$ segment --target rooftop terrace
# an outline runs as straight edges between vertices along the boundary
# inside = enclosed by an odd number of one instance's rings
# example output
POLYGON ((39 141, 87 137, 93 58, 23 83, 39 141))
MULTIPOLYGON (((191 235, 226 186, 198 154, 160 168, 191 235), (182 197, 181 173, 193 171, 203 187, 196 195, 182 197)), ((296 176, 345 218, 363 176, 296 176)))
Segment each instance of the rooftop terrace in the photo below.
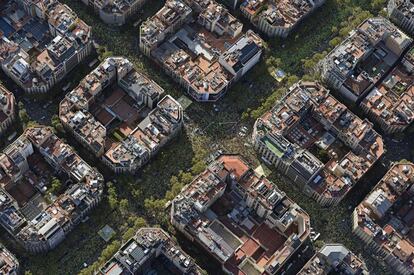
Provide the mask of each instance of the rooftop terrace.
POLYGON ((319 83, 299 82, 291 87, 288 93, 274 106, 272 110, 262 116, 255 124, 254 138, 261 141, 276 156, 285 161, 306 179, 308 179, 308 186, 316 193, 325 198, 342 198, 385 152, 382 138, 373 128, 372 124, 367 120, 363 120, 349 111, 345 106, 330 95, 328 91, 319 83))
POLYGON ((240 156, 234 155, 223 155, 218 158, 173 200, 171 212, 171 222, 189 238, 196 241, 201 245, 222 264, 225 271, 234 274, 276 274, 296 250, 309 236, 310 224, 309 216, 295 203, 266 178, 258 176, 240 156))
POLYGON ((60 118, 63 123, 75 136, 79 140, 93 152, 96 156, 101 157, 115 172, 126 171, 133 172, 144 164, 169 140, 180 130, 182 123, 182 108, 171 96, 163 96, 164 90, 157 84, 146 76, 136 71, 127 59, 119 57, 113 57, 105 60, 95 70, 85 77, 75 89, 66 95, 65 99, 60 104, 60 118))
POLYGON ((2 263, 0 267, 0 272, 1 274, 10 275, 17 275, 19 271, 19 263, 16 257, 8 250, 2 245, 0 245, 0 262, 2 263))
POLYGON ((367 96, 361 103, 363 107, 369 112, 385 131, 390 132, 402 131, 412 123, 414 119, 414 90, 413 86, 414 82, 413 71, 414 66, 413 51, 414 48, 412 48, 397 65, 367 96))
POLYGON ((298 274, 299 275, 322 275, 327 274, 350 275, 365 275, 369 274, 364 262, 344 246, 340 244, 326 244, 309 260, 298 274))
POLYGON ((27 129, 24 134, 4 150, 0 155, 0 223, 12 236, 30 252, 37 252, 46 251, 54 248, 63 240, 65 236, 101 199, 103 191, 103 177, 76 154, 71 147, 64 143, 48 128, 41 126, 27 129), (48 193, 52 180, 56 176, 62 183, 62 187, 67 189, 61 192, 57 193, 50 197, 48 193))
POLYGON ((214 101, 219 99, 227 90, 230 84, 246 73, 259 59, 262 51, 263 43, 260 37, 251 31, 242 32, 243 25, 229 13, 225 7, 213 1, 200 1, 186 0, 186 2, 169 0, 163 8, 155 15, 142 24, 140 47, 143 52, 156 60, 163 68, 183 85, 188 93, 197 101, 214 101))
POLYGON ((277 35, 280 36, 286 36, 292 28, 293 28, 315 9, 323 4, 324 0, 317 0, 313 1, 307 0, 283 0, 279 1, 271 0, 244 0, 240 6, 242 13, 256 26, 268 35, 273 36, 277 35))
POLYGON ((390 255, 392 259, 396 259, 407 271, 412 273, 414 270, 414 251, 413 232, 411 229, 414 223, 414 207, 411 199, 413 194, 412 187, 414 176, 414 164, 410 163, 398 163, 393 166, 376 186, 356 208, 354 212, 354 232, 365 241, 381 251, 382 255, 390 255))
POLYGON ((122 274, 145 274, 154 270, 162 265, 171 274, 178 274, 201 275, 201 270, 190 256, 189 256, 174 242, 168 234, 161 229, 157 228, 141 228, 132 239, 128 240, 119 250, 101 269, 99 274, 107 275, 122 274), (156 262, 158 258, 164 258, 160 261, 156 262))
POLYGON ((399 58, 412 43, 412 39, 407 36, 387 19, 383 18, 370 18, 365 21, 353 31, 349 35, 344 41, 328 54, 321 63, 322 67, 322 75, 325 81, 329 83, 333 88, 347 90, 351 97, 359 99, 365 96, 368 91, 395 65, 399 58))
POLYGON ((20 86, 28 92, 44 92, 50 89, 56 82, 60 80, 75 66, 80 62, 76 58, 82 59, 91 49, 91 28, 87 25, 67 6, 55 0, 48 1, 44 0, 36 1, 23 0, 18 2, 13 0, 1 2, 0 7, 4 12, 0 16, 0 60, 2 64, 2 69, 20 86))

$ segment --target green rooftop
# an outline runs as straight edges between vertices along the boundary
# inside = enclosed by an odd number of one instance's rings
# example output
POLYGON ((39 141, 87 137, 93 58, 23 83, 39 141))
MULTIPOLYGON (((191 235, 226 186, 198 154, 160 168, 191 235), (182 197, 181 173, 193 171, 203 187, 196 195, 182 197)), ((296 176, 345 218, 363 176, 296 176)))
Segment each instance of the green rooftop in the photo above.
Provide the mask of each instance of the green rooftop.
POLYGON ((280 150, 278 146, 271 140, 267 137, 266 136, 262 139, 266 146, 279 158, 283 156, 284 152, 280 150))

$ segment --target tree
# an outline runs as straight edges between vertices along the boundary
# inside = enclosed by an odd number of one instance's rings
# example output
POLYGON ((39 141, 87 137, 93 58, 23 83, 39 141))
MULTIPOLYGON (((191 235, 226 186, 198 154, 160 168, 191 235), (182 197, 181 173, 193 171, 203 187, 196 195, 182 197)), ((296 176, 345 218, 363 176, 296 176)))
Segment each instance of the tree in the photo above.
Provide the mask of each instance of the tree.
POLYGON ((322 161, 323 163, 327 163, 330 159, 330 157, 328 151, 324 149, 318 149, 317 151, 317 155, 318 159, 322 161))
POLYGON ((166 201, 163 199, 155 199, 152 197, 150 198, 145 199, 144 204, 145 210, 147 211, 148 215, 155 219, 160 220, 162 219, 162 215, 165 215, 165 207, 166 201))
POLYGON ((330 39, 329 45, 333 48, 340 44, 342 40, 340 37, 334 37, 331 41, 330 39))
POLYGON ((24 109, 20 109, 19 112, 19 117, 22 122, 22 123, 27 124, 30 120, 30 118, 28 114, 27 113, 26 109, 22 108, 24 109))
POLYGON ((128 211, 129 207, 129 203, 127 199, 122 199, 119 203, 119 208, 122 214, 126 214, 128 211))
POLYGON ((298 77, 295 75, 289 75, 287 78, 287 86, 289 86, 289 87, 293 85, 294 84, 299 81, 299 77, 298 77))
POLYGON ((190 173, 185 172, 181 171, 179 174, 180 180, 182 184, 186 185, 190 183, 193 179, 193 175, 190 173))
POLYGON ((318 249, 322 248, 324 244, 325 243, 321 240, 317 240, 314 242, 314 246, 318 249))
POLYGON ((58 178, 54 177, 53 177, 51 181, 51 187, 49 191, 51 191, 49 192, 56 195, 60 193, 62 189, 62 184, 60 180, 58 178))
POLYGON ((102 61, 111 56, 113 56, 113 52, 109 51, 108 51, 107 47, 101 46, 97 48, 97 52, 99 56, 99 60, 102 61))
POLYGON ((51 125, 57 132, 61 133, 65 133, 64 127, 63 126, 58 116, 59 115, 53 115, 52 119, 51 120, 51 125))
POLYGON ((372 0, 371 2, 371 6, 373 9, 373 10, 377 12, 382 9, 386 6, 386 0, 372 0))
POLYGON ((88 267, 80 271, 79 275, 86 275, 95 274, 98 269, 107 261, 118 251, 121 246, 121 242, 116 240, 117 241, 114 241, 105 248, 102 252, 100 256, 97 261, 88 267))
POLYGON ((118 241, 114 241, 104 249, 101 254, 100 259, 101 261, 101 259, 105 261, 113 256, 119 249, 121 245, 122 244, 118 241))
POLYGON ((128 221, 129 227, 122 236, 122 240, 125 241, 129 240, 130 239, 136 234, 137 230, 141 228, 146 226, 146 222, 143 218, 134 216, 132 216, 128 218, 128 221))
POLYGON ((108 183, 108 201, 111 209, 113 210, 117 209, 118 205, 118 198, 115 187, 112 183, 108 183))

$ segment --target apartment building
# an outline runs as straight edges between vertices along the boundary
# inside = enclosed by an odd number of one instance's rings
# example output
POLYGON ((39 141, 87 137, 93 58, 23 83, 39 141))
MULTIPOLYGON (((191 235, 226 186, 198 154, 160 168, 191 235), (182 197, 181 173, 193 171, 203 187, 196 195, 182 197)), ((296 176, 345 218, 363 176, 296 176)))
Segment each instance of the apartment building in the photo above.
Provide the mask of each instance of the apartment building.
POLYGON ((172 202, 171 211, 171 223, 191 241, 199 244, 210 255, 222 264, 223 271, 227 274, 249 275, 254 274, 281 274, 291 257, 308 238, 310 233, 310 219, 307 213, 266 178, 255 173, 248 163, 238 155, 221 155, 203 172, 198 175, 172 202))
POLYGON ((20 137, 3 151, 0 155, 0 223, 6 231, 14 237, 28 252, 35 253, 46 252, 56 247, 76 225, 80 223, 101 200, 103 192, 104 181, 102 175, 80 158, 69 145, 62 142, 53 132, 51 128, 39 126, 27 129, 20 137), (62 190, 52 196, 48 194, 48 190, 54 177, 58 177, 62 185, 62 190))
POLYGON ((19 263, 16 257, 8 250, 2 245, 0 243, 0 262, 2 263, 0 266, 0 273, 6 275, 18 275, 20 270, 19 271, 20 268, 19 263))
POLYGON ((326 0, 244 0, 240 6, 240 9, 242 13, 252 24, 269 37, 281 37, 285 38, 292 32, 294 28, 308 17, 312 12, 320 7, 326 0))
POLYGON ((345 106, 329 94, 328 90, 318 82, 298 82, 291 87, 287 93, 276 104, 271 111, 267 112, 255 122, 252 138, 256 149, 266 163, 277 168, 279 172, 290 179, 308 195, 324 206, 329 206, 338 204, 352 188, 377 161, 384 153, 384 146, 382 138, 373 128, 373 124, 366 119, 363 120, 349 111, 345 106))
POLYGON ((414 3, 409 0, 389 0, 387 9, 389 18, 394 23, 403 30, 413 37, 414 33, 414 3))
POLYGON ((222 97, 230 87, 251 69, 260 59, 263 47, 263 42, 259 36, 249 29, 245 34, 242 30, 243 25, 223 6, 212 0, 168 0, 163 8, 141 25, 140 36, 140 48, 142 52, 151 58, 163 68, 165 72, 184 88, 187 94, 197 101, 203 102, 216 101, 222 97))
POLYGON ((414 71, 414 48, 411 48, 403 58, 397 65, 377 86, 373 88, 363 100, 360 105, 363 111, 368 115, 371 120, 375 122, 381 127, 383 131, 389 134, 402 132, 414 121, 414 79, 413 75, 414 71))
POLYGON ((168 0, 165 4, 154 16, 143 22, 140 28, 140 49, 146 56, 151 56, 151 52, 155 49, 170 35, 174 33, 186 23, 191 22, 192 10, 190 7, 180 0, 168 0))
POLYGON ((111 275, 120 274, 124 275, 145 274, 156 274, 157 269, 172 274, 202 275, 202 271, 192 258, 184 252, 174 240, 163 230, 159 228, 141 228, 132 239, 128 240, 119 250, 100 270, 97 274, 104 275, 111 275))
POLYGON ((163 147, 179 133, 183 125, 182 106, 169 95, 163 97, 164 91, 157 83, 135 70, 132 63, 127 59, 120 57, 110 57, 101 63, 97 68, 84 78, 76 88, 67 94, 60 104, 59 113, 60 119, 65 128, 84 146, 90 150, 95 156, 100 158, 110 169, 117 173, 128 172, 135 172, 146 163, 163 147))
POLYGON ((0 61, 2 70, 26 92, 31 93, 45 93, 61 80, 85 58, 92 51, 91 28, 83 21, 66 5, 60 3, 56 0, 9 0, 0 2, 0 8, 5 11, 0 19, 0 61))
POLYGON ((353 31, 349 35, 342 43, 335 48, 319 63, 322 79, 330 87, 338 91, 343 97, 352 102, 360 103, 371 90, 395 65, 399 59, 409 48, 413 40, 400 30, 387 19, 379 17, 367 19, 353 31))
POLYGON ((9 90, 2 85, 0 83, 0 137, 14 121, 16 116, 16 104, 14 96, 9 90))
POLYGON ((383 178, 359 205, 355 209, 353 213, 353 233, 360 238, 362 242, 385 261, 390 267, 394 273, 408 275, 414 273, 414 244, 411 238, 413 232, 411 229, 413 224, 414 206, 412 201, 413 193, 414 164, 401 162, 393 165, 383 178))
POLYGON ((345 275, 368 275, 369 272, 363 260, 359 258, 351 251, 341 244, 325 244, 305 265, 297 275, 326 275, 330 274, 345 275))
POLYGON ((120 26, 126 23, 128 19, 129 19, 139 11, 148 0, 81 0, 84 4, 90 7, 100 16, 101 20, 107 24, 113 25, 120 26))

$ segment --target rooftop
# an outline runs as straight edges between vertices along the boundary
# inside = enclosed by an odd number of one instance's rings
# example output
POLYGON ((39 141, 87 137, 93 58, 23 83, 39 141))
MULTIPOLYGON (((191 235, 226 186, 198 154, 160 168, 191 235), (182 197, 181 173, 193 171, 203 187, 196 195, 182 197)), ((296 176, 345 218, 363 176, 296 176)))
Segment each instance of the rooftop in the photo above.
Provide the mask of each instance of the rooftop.
POLYGON ((0 245, 0 263, 1 261, 0 269, 0 273, 5 275, 12 274, 17 274, 19 270, 19 263, 16 257, 8 250, 2 245, 0 245))
POLYGON ((151 48, 157 45, 162 42, 165 38, 166 33, 170 31, 170 27, 174 25, 178 21, 182 20, 190 15, 192 11, 191 8, 181 1, 179 0, 168 0, 162 8, 152 17, 148 20, 142 23, 140 30, 140 37, 144 43, 150 45, 151 48))
POLYGON ((36 246, 40 243, 52 243, 53 235, 60 231, 66 233, 76 221, 82 219, 86 211, 92 208, 103 194, 103 177, 76 154, 70 146, 64 143, 48 128, 40 126, 26 129, 23 135, 4 150, 0 155, 0 222, 4 228, 26 247, 36 246), (49 202, 43 197, 49 188, 53 178, 59 170, 59 180, 66 189, 62 194, 58 194, 53 201, 49 202))
POLYGON ((51 79, 61 79, 63 66, 72 56, 86 47, 90 42, 91 28, 87 25, 66 5, 62 4, 56 0, 43 0, 35 1, 33 4, 28 0, 19 1, 26 5, 34 5, 38 11, 45 19, 27 14, 15 0, 10 0, 1 2, 0 7, 4 11, 0 17, 0 60, 3 66, 18 80, 18 84, 24 88, 29 88, 41 86, 51 81, 51 79))
POLYGON ((0 83, 0 129, 4 122, 8 120, 15 115, 15 107, 16 109, 14 95, 2 85, 0 83))
POLYGON ((399 58, 410 45, 412 40, 387 19, 379 17, 367 19, 353 31, 349 35, 345 40, 327 55, 323 61, 324 70, 327 72, 323 74, 330 74, 347 88, 357 97, 361 96, 381 79, 390 68, 392 68, 399 58))
POLYGON ((414 4, 412 1, 408 0, 397 0, 395 1, 397 9, 406 16, 406 17, 411 18, 414 16, 414 4))
POLYGON ((199 175, 173 200, 171 212, 172 223, 180 230, 188 234, 199 243, 223 265, 223 269, 233 274, 263 274, 267 272, 274 275, 282 267, 296 250, 309 237, 310 223, 309 215, 266 178, 258 176, 244 160, 239 155, 222 155, 217 158, 206 170, 199 175))
POLYGON ((410 125, 414 119, 414 87, 413 89, 414 79, 411 68, 414 66, 414 60, 412 57, 412 52, 414 48, 412 48, 404 57, 402 61, 372 90, 362 102, 363 105, 371 111, 381 122, 390 127, 400 127, 410 125))
POLYGON ((369 274, 364 262, 349 250, 341 244, 326 244, 309 260, 298 274, 299 275, 322 275, 327 274, 350 275, 358 275, 369 274))
POLYGON ((249 15, 249 17, 257 18, 261 18, 274 27, 290 28, 297 24, 300 20, 311 12, 315 6, 317 1, 303 0, 283 0, 279 1, 271 0, 244 0, 240 7, 241 10, 249 15))
POLYGON ((214 1, 200 1, 186 0, 186 2, 168 0, 163 8, 155 15, 142 24, 141 31, 141 43, 151 50, 151 56, 167 70, 172 72, 182 80, 188 88, 190 95, 199 100, 216 100, 223 94, 229 85, 251 60, 255 59, 263 47, 263 42, 260 37, 251 31, 242 32, 243 25, 223 6, 214 1), (185 24, 192 13, 193 11, 197 19, 193 24, 185 24), (169 21, 178 21, 183 23, 172 29, 167 28, 173 24, 169 21), (164 25, 166 14, 171 15, 171 19, 164 25), (182 12, 175 12, 178 8, 182 12))
POLYGON ((172 274, 181 274, 198 275, 202 274, 200 269, 191 257, 186 254, 170 237, 166 232, 158 228, 141 228, 132 239, 126 242, 112 258, 101 268, 100 273, 106 275, 129 274, 134 274, 150 272, 155 267, 152 265, 158 265, 162 264, 172 274), (169 262, 162 261, 152 264, 161 254, 169 262))
POLYGON ((412 187, 414 176, 414 164, 410 163, 396 163, 391 168, 382 179, 367 196, 356 208, 355 211, 357 222, 356 226, 365 234, 371 237, 376 244, 384 251, 397 259, 410 270, 414 271, 414 251, 413 232, 411 229, 414 223, 414 209, 412 201, 412 187))
POLYGON ((292 164, 305 178, 309 178, 320 171, 310 186, 314 191, 328 198, 337 197, 343 197, 384 153, 384 147, 382 138, 373 128, 372 124, 367 120, 362 120, 351 112, 341 103, 334 98, 329 93, 320 83, 310 82, 299 82, 291 87, 286 95, 274 106, 272 110, 262 116, 257 122, 255 127, 259 137, 271 151, 280 157, 284 156, 292 160, 292 164))
POLYGON ((137 2, 142 2, 142 0, 119 0, 107 1, 97 0, 99 1, 94 1, 100 10, 104 11, 105 13, 114 14, 125 14, 129 12, 137 2))
POLYGON ((132 64, 127 59, 120 57, 111 57, 102 62, 95 70, 85 77, 75 89, 67 94, 65 98, 60 104, 60 118, 64 125, 73 131, 77 137, 84 141, 97 156, 102 156, 114 166, 119 167, 138 167, 144 162, 170 138, 181 125, 182 121, 182 107, 170 96, 161 97, 165 92, 160 86, 146 76, 134 69, 132 64))

